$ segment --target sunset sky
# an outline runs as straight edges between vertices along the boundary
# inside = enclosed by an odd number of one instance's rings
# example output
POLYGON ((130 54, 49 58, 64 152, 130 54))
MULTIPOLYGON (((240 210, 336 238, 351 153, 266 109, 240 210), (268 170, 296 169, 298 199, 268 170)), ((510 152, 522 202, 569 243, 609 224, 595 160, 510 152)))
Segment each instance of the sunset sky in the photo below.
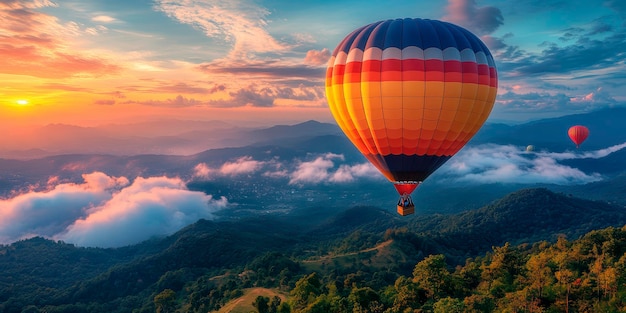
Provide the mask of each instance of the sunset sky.
POLYGON ((256 120, 268 123, 305 121, 309 119, 332 121, 324 95, 324 72, 331 52, 343 37, 356 28, 380 20, 404 17, 414 17, 445 20, 465 27, 481 37, 494 55, 499 70, 500 88, 491 120, 526 120, 586 111, 625 103, 626 64, 626 2, 617 0, 596 1, 528 0, 507 1, 463 0, 433 1, 399 0, 379 1, 347 0, 338 1, 230 0, 1 0, 0 8, 0 128, 58 123, 86 126, 172 118, 200 120, 256 120))

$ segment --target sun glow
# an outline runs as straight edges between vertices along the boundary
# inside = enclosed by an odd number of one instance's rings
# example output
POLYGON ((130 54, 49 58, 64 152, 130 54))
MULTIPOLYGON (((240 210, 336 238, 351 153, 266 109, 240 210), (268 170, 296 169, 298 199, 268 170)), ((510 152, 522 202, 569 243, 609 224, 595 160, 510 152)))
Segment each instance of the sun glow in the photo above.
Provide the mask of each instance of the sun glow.
POLYGON ((17 100, 16 103, 19 105, 28 105, 29 103, 29 101, 28 100, 20 99, 21 100, 17 100))

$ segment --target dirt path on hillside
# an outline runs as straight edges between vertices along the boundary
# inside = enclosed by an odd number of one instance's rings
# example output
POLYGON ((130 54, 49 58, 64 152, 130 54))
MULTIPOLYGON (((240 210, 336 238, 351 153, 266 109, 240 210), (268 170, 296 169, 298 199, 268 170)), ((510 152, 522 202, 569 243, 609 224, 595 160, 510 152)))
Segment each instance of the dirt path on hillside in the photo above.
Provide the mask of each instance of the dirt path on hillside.
POLYGON ((337 258, 348 256, 355 255, 362 253, 370 252, 372 251, 379 250, 391 244, 393 240, 388 240, 386 241, 381 243, 371 248, 364 249, 356 252, 344 253, 346 254, 330 255, 325 256, 312 260, 304 260, 301 262, 306 263, 311 263, 330 260, 337 258))

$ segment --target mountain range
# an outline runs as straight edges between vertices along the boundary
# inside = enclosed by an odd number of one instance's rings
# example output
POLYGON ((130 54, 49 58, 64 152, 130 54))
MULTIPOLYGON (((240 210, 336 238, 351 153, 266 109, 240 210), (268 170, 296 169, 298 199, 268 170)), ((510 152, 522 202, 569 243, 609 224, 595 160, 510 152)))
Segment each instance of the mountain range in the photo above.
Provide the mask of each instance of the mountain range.
MULTIPOLYGON (((427 255, 444 253, 450 262, 462 264, 467 257, 476 257, 508 242, 514 244, 530 244, 543 241, 555 241, 559 235, 573 240, 593 230, 608 227, 621 227, 626 221, 624 207, 603 202, 586 200, 552 192, 542 187, 517 191, 477 210, 448 215, 434 214, 405 219, 379 208, 368 206, 351 207, 338 211, 327 208, 316 211, 300 209, 291 216, 256 216, 234 221, 215 221, 201 220, 167 237, 148 240, 139 244, 116 249, 84 248, 40 238, 33 238, 0 247, 0 269, 4 274, 0 290, 0 307, 11 313, 10 308, 25 305, 25 296, 36 292, 40 296, 34 304, 40 306, 65 307, 73 303, 97 303, 98 307, 115 309, 144 305, 141 299, 149 299, 151 294, 167 288, 179 290, 188 283, 206 275, 216 277, 245 271, 269 254, 278 253, 275 259, 287 255, 294 263, 293 271, 301 271, 313 259, 339 260, 341 255, 354 255, 377 267, 384 257, 385 267, 410 272, 414 264, 427 255), (380 252, 390 230, 403 231, 407 233, 385 243, 384 254, 380 252)), ((320 271, 341 271, 341 262, 320 271)))
MULTIPOLYGON (((559 175, 572 173, 591 180, 570 183, 509 181, 473 182, 459 179, 478 174, 488 176, 493 167, 458 176, 444 167, 420 186, 415 194, 416 215, 400 217, 393 211, 397 195, 389 183, 372 172, 356 176, 365 160, 334 124, 311 121, 299 124, 249 128, 220 123, 166 123, 151 144, 158 144, 170 132, 190 138, 199 138, 209 133, 221 139, 212 141, 217 147, 188 154, 122 154, 123 149, 104 153, 77 153, 48 155, 52 150, 38 150, 42 157, 0 158, 0 205, 8 205, 15 194, 47 193, 53 183, 80 183, 86 173, 99 172, 128 178, 165 176, 182 178, 189 190, 229 199, 229 209, 215 212, 213 219, 201 219, 170 235, 156 236, 139 243, 117 248, 89 248, 38 237, 0 245, 0 312, 46 311, 53 312, 88 311, 95 312, 154 311, 153 298, 165 288, 191 296, 196 292, 213 299, 237 297, 236 289, 266 274, 293 286, 296 280, 311 271, 332 275, 361 272, 392 286, 398 275, 410 275, 415 264, 429 255, 444 254, 451 266, 463 264, 467 258, 479 257, 506 243, 531 246, 539 242, 554 242, 560 237, 575 239, 597 229, 623 226, 626 222, 626 178, 624 149, 619 148, 626 140, 619 128, 626 120, 626 110, 615 108, 586 114, 538 121, 519 125, 487 124, 449 166, 474 166, 475 161, 486 163, 492 150, 517 161, 499 169, 514 168, 522 175, 537 175, 536 171, 550 166, 559 175), (577 150, 564 134, 569 126, 578 122, 589 126, 593 135, 577 150), (306 164, 308 171, 324 179, 313 183, 293 182, 306 164), (330 181, 333 175, 350 172, 355 176, 342 182, 330 181), (528 143, 535 145, 538 151, 529 154, 523 151, 528 143), (467 159, 475 149, 484 149, 483 154, 467 159), (199 286, 217 286, 221 289, 194 290, 199 286), (202 168, 207 176, 197 176, 202 168)), ((115 141, 96 141, 97 136, 112 138, 129 130, 120 125, 68 135, 84 129, 58 125, 46 130, 61 138, 91 137, 98 149, 107 150, 115 141)), ((136 139, 151 137, 149 133, 136 132, 136 139)))

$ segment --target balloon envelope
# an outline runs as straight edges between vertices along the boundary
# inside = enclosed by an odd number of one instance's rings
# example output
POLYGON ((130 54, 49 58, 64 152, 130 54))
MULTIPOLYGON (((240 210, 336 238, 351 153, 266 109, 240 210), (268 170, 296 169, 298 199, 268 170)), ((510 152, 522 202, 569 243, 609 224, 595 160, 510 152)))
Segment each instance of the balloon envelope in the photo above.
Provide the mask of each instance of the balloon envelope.
POLYGON ((572 141, 576 144, 577 148, 586 140, 589 134, 589 131, 587 127, 580 125, 577 125, 570 127, 568 131, 568 135, 572 141))
POLYGON ((480 39, 465 29, 450 23, 433 20, 407 18, 375 22, 357 29, 347 36, 335 49, 329 62, 326 77, 326 93, 330 109, 340 128, 363 155, 389 180, 395 183, 400 194, 410 192, 464 146, 481 127, 493 108, 497 90, 497 72, 492 55, 480 39))

